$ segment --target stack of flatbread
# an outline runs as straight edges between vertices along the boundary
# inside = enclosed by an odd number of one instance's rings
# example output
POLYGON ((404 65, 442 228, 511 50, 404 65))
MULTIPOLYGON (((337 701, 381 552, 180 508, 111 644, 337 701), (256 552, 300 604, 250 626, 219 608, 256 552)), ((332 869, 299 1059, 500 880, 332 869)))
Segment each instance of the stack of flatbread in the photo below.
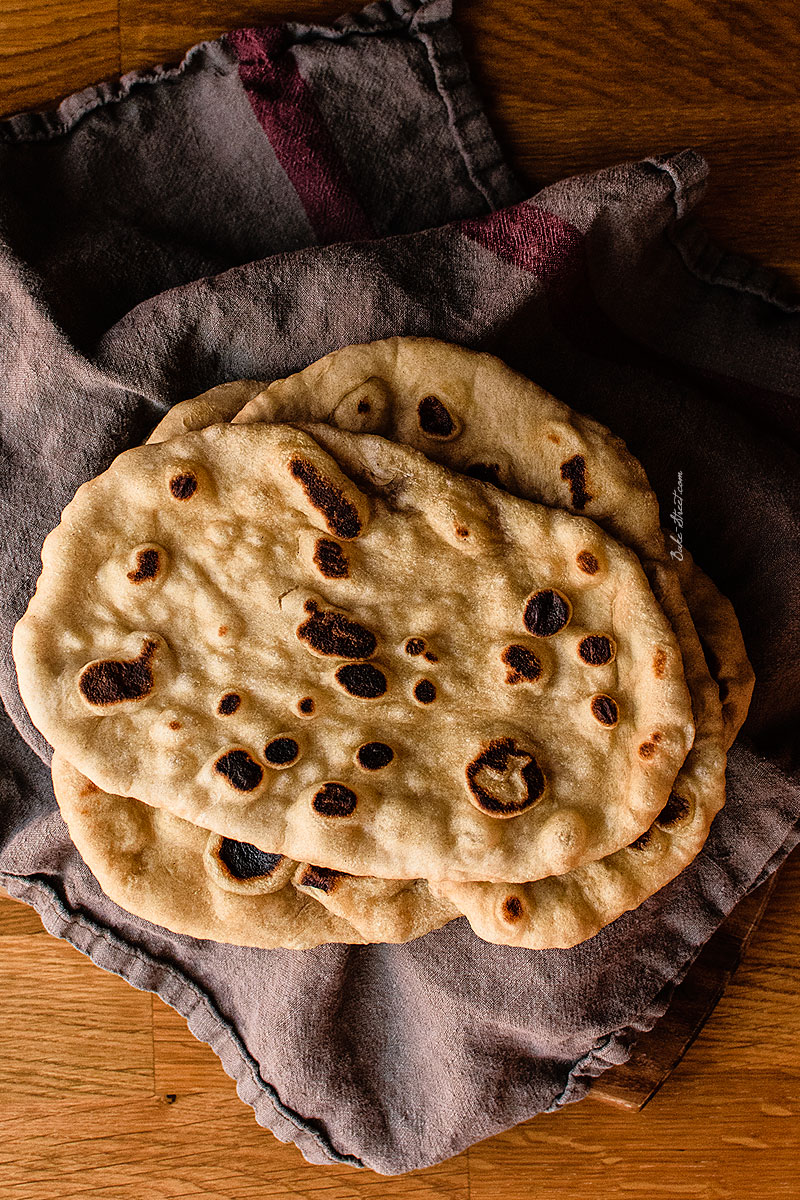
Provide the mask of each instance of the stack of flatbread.
POLYGON ((398 338, 338 350, 286 380, 228 383, 172 409, 144 445, 122 453, 103 474, 81 486, 44 545, 38 588, 13 637, 21 693, 34 723, 53 746, 53 787, 72 839, 104 891, 124 909, 179 933, 257 947, 407 941, 461 916, 487 941, 533 948, 572 947, 654 894, 696 857, 724 800, 726 753, 746 714, 754 681, 733 609, 688 557, 670 555, 646 473, 617 437, 489 356, 428 339, 398 338))

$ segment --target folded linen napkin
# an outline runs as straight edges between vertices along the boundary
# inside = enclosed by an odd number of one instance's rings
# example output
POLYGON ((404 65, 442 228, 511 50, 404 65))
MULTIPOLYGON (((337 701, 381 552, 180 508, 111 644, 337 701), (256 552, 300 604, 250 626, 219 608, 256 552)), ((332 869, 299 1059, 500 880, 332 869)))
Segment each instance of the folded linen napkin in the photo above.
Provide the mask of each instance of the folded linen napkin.
POLYGON ((138 987, 158 992, 213 1047, 259 1121, 314 1162, 349 1162, 392 1175, 438 1161, 499 1130, 583 1096, 593 1076, 626 1057, 638 1032, 653 1026, 698 950, 742 895, 780 862, 800 837, 797 762, 800 465, 798 461, 798 307, 774 275, 712 246, 690 213, 703 189, 707 166, 691 151, 563 181, 523 201, 471 88, 446 1, 392 0, 322 29, 296 25, 236 32, 191 50, 179 67, 138 73, 69 98, 55 114, 25 114, 0 124, 1 454, 0 755, 0 881, 39 911, 48 929, 138 987), (338 346, 394 334, 428 334, 495 352, 574 407, 606 422, 644 463, 668 523, 680 496, 682 525, 671 526, 735 605, 758 680, 750 717, 729 758, 727 804, 696 863, 651 900, 572 951, 536 952, 483 944, 462 919, 408 945, 333 946, 305 952, 248 950, 175 935, 124 913, 104 896, 72 847, 51 793, 47 748, 19 702, 9 638, 38 578, 41 542, 78 486, 145 434, 171 404, 229 379, 282 377, 338 346))

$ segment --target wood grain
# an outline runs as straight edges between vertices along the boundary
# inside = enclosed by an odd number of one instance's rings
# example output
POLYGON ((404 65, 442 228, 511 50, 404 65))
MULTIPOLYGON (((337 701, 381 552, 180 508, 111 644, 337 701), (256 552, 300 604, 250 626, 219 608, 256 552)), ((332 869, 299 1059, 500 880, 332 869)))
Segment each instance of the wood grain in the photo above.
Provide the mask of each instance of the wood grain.
POLYGON ((482 1144, 470 1152, 470 1200, 525 1200, 557 1194, 560 1200, 623 1197, 627 1200, 740 1200, 752 1192, 767 1198, 797 1196, 794 1168, 800 1148, 800 1073, 782 1072, 778 1089, 773 1070, 726 1076, 724 1101, 717 1080, 694 1076, 682 1065, 650 1104, 637 1116, 587 1102, 554 1115, 546 1115, 482 1144), (754 1100, 766 1093, 777 1098, 768 1102, 754 1100))
POLYGON ((46 1091, 54 1098, 64 1094, 73 1099, 82 1094, 142 1095, 151 1090, 153 1066, 152 1034, 149 1028, 150 999, 115 976, 101 972, 67 943, 48 937, 3 935, 1 940, 0 975, 3 1020, 2 1055, 0 1059, 0 1085, 19 1099, 46 1091))
POLYGON ((120 18, 120 52, 123 71, 132 70, 157 62, 178 60, 189 46, 199 41, 216 37, 231 29, 280 21, 296 20, 305 23, 325 23, 336 19, 348 7, 339 0, 298 0, 292 3, 263 2, 259 0, 240 0, 233 4, 225 4, 217 0, 173 0, 167 5, 161 0, 119 0, 120 18))
POLYGON ((0 112, 10 113, 29 107, 49 104, 65 95, 113 74, 119 70, 119 41, 117 0, 4 0, 0 9, 0 112))
MULTIPOLYGON (((760 927, 711 1019, 667 1083, 640 1114, 616 1110, 590 1099, 490 1139, 442 1166, 392 1180, 344 1167, 313 1167, 257 1126, 212 1052, 190 1036, 182 1019, 158 1000, 101 971, 67 945, 49 938, 32 910, 0 897, 0 1191, 15 1200, 85 1197, 109 1200, 248 1200, 265 1197, 491 1200, 640 1198, 738 1200, 753 1192, 766 1198, 796 1196, 800 1117, 800 857, 795 855, 782 874, 760 927)), ((718 241, 800 278, 800 225, 795 218, 800 144, 800 33, 795 0, 742 0, 731 6, 702 0, 562 0, 556 7, 519 0, 456 0, 455 12, 479 86, 507 154, 532 189, 568 174, 692 145, 708 156, 713 174, 701 214, 718 241)), ((118 0, 0 0, 0 113, 48 105, 61 96, 113 73, 180 58, 190 45, 235 26, 284 19, 321 20, 337 16, 346 0, 118 0)))
POLYGON ((13 1114, 0 1112, 0 1189, 14 1200, 67 1200, 80 1197, 101 1197, 105 1200, 190 1200, 286 1200, 356 1200, 362 1196, 382 1200, 468 1200, 467 1156, 394 1180, 346 1166, 315 1167, 308 1165, 294 1146, 282 1144, 259 1127, 237 1097, 206 1093, 184 1096, 121 1099, 113 1094, 54 1111, 53 1101, 17 1105, 13 1114))

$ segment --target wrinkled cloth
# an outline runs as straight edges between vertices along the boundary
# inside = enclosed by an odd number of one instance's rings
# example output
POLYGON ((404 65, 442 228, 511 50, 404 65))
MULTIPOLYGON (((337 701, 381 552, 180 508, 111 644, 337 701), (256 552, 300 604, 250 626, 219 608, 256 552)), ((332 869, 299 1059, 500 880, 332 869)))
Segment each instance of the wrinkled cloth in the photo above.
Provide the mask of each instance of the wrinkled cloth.
POLYGON ((218 1055, 259 1122, 315 1163, 348 1162, 391 1175, 431 1164, 517 1122, 583 1097, 594 1076, 626 1058, 639 1032, 653 1027, 697 952, 741 897, 778 865, 798 840, 800 797, 797 774, 800 595, 800 308, 779 277, 712 244, 692 214, 706 181, 707 164, 692 150, 565 180, 526 199, 500 152, 472 87, 446 0, 391 0, 323 29, 297 25, 241 30, 193 48, 179 66, 136 73, 69 98, 55 113, 22 115, 0 123, 0 379, 0 588, 0 878, 9 891, 37 909, 47 928, 135 986, 158 993, 218 1055), (172 404, 230 379, 283 377, 339 346, 400 334, 433 336, 493 352, 577 409, 607 424, 645 465, 668 525, 680 489, 685 544, 735 606, 758 679, 751 714, 728 759, 727 801, 698 860, 648 902, 573 950, 540 952, 484 944, 462 919, 408 945, 330 946, 303 952, 238 948, 173 934, 125 913, 105 897, 71 845, 51 792, 48 748, 21 705, 10 650, 11 633, 36 585, 41 544, 78 486, 143 437, 172 404))

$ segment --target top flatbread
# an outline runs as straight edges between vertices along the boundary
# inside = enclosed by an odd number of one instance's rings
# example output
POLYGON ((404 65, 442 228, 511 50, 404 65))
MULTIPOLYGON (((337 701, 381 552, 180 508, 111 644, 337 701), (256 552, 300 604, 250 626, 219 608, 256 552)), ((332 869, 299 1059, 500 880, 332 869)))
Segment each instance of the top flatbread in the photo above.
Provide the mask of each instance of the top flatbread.
MULTIPOLYGON (((180 932, 246 944, 303 946, 331 940, 406 940, 445 920, 423 880, 400 884, 290 864, 288 875, 279 856, 264 855, 269 871, 244 854, 248 877, 243 883, 219 866, 219 837, 205 845, 203 833, 168 813, 131 799, 103 794, 55 756, 53 762, 54 787, 72 837, 106 892, 127 909, 180 932), (318 901, 298 910, 297 891, 318 901), (328 928, 326 910, 343 925, 328 928)), ((534 948, 569 946, 583 940, 666 884, 691 860, 705 836, 711 815, 705 806, 675 792, 649 832, 624 849, 587 866, 521 886, 475 883, 441 885, 457 895, 474 928, 489 939, 534 948)), ((676 568, 723 704, 728 740, 732 741, 747 710, 754 680, 732 606, 700 571, 685 548, 676 568)), ((231 418, 262 386, 246 383, 220 386, 203 396, 175 406, 151 436, 151 442, 231 418)))
POLYGON ((326 444, 350 476, 313 439, 288 426, 222 426, 123 453, 103 475, 83 486, 43 548, 44 569, 35 597, 15 632, 14 651, 24 700, 41 732, 81 771, 107 792, 134 796, 227 837, 361 876, 531 880, 600 856, 635 838, 659 814, 692 741, 693 729, 679 648, 635 557, 590 522, 526 502, 447 471, 417 453, 379 438, 324 430, 326 444))

